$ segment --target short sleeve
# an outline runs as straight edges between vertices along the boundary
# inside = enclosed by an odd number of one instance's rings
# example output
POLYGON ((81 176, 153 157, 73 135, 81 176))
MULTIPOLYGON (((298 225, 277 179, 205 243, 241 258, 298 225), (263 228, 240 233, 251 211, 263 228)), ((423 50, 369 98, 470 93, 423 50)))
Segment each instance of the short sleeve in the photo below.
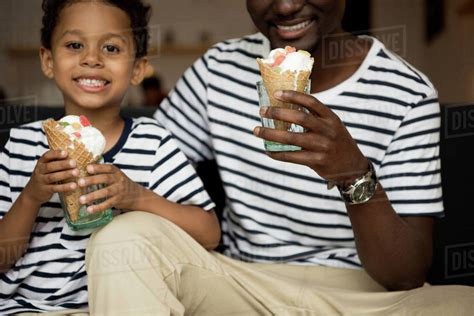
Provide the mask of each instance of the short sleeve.
POLYGON ((207 211, 212 209, 216 206, 211 200, 205 189, 201 180, 194 169, 189 162, 186 157, 176 144, 174 137, 167 132, 162 139, 156 155, 156 162, 153 167, 150 179, 150 189, 159 195, 171 201, 182 204, 199 206, 207 211))
POLYGON ((3 149, 1 149, 0 158, 0 219, 4 217, 5 215, 10 209, 12 205, 11 189, 9 184, 10 182, 9 176, 10 172, 10 153, 9 149, 11 144, 9 140, 3 149))
POLYGON ((440 108, 436 92, 414 105, 408 111, 388 148, 387 152, 377 173, 395 211, 401 215, 412 216, 443 216, 443 209, 441 175, 441 166, 439 150, 440 134, 440 108))
POLYGON ((177 141, 178 145, 187 157, 194 163, 205 160, 213 160, 213 154, 207 114, 207 89, 208 67, 206 56, 204 56, 199 59, 189 68, 185 72, 169 95, 160 105, 154 116, 165 128, 173 134, 177 141))

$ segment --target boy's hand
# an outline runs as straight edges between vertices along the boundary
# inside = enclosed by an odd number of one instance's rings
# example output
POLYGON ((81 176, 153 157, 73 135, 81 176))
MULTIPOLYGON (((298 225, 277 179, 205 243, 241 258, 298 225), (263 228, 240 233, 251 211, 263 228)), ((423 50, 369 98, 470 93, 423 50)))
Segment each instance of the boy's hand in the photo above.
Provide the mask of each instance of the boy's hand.
POLYGON ((104 201, 96 205, 92 205, 88 207, 87 212, 92 213, 102 211, 112 207, 124 210, 132 210, 139 199, 139 195, 145 188, 129 179, 119 168, 111 164, 92 164, 87 167, 87 172, 92 175, 78 180, 78 185, 83 188, 93 185, 105 184, 105 187, 101 189, 80 197, 80 204, 88 204, 96 200, 105 199, 104 201))
POLYGON ((23 192, 36 204, 40 205, 50 200, 53 194, 57 192, 67 192, 77 188, 77 184, 73 182, 63 184, 59 184, 59 182, 78 176, 80 172, 76 168, 76 163, 74 160, 66 159, 68 155, 67 151, 55 150, 50 150, 45 153, 42 156, 38 161, 30 179, 23 192))

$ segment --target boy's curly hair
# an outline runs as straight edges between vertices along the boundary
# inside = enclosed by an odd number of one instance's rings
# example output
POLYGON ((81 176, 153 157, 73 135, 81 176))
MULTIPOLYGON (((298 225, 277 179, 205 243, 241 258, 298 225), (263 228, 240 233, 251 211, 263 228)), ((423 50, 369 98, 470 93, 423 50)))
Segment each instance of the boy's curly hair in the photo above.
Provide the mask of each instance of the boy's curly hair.
MULTIPOLYGON (((148 28, 148 24, 150 16, 150 5, 145 4, 140 0, 100 0, 103 2, 119 8, 127 14, 131 22, 131 28, 133 32, 135 47, 135 57, 139 58, 147 55, 149 34, 148 28)), ((46 49, 51 49, 52 34, 59 21, 59 15, 62 9, 71 4, 86 0, 43 0, 42 5, 43 13, 41 35, 41 43, 46 49)))

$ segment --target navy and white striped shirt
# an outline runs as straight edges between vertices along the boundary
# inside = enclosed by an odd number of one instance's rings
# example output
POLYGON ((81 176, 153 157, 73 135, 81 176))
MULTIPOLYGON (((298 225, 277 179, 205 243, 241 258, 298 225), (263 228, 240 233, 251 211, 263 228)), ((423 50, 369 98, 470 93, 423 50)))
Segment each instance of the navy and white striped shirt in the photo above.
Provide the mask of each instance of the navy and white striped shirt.
MULTIPOLYGON (((27 251, 8 272, 0 275, 0 314, 40 311, 53 311, 71 308, 86 308, 88 303, 87 290, 87 277, 85 269, 85 251, 91 230, 72 231, 65 222, 58 195, 54 194, 52 199, 41 207, 33 228, 27 251)), ((168 199, 179 203, 197 205, 208 211, 214 207, 203 187, 202 183, 185 156, 178 148, 172 136, 152 118, 126 119, 126 127, 120 139, 114 147, 104 155, 105 163, 112 163, 123 171, 129 178, 168 199)), ((2 152, 0 159, 0 219, 6 214, 27 183, 39 157, 48 150, 47 140, 42 129, 42 122, 38 121, 11 130, 9 140, 2 152)))
MULTIPOLYGON (((297 264, 314 264, 337 267, 360 268, 351 225, 345 206, 336 188, 328 192, 325 180, 305 166, 272 160, 264 153, 263 142, 252 134, 253 127, 260 125, 258 98, 255 85, 261 78, 256 61, 257 57, 267 56, 270 50, 269 42, 262 34, 222 42, 211 48, 186 71, 170 95, 161 105, 155 116, 177 139, 182 150, 194 162, 216 158, 228 201, 224 212, 223 237, 227 255, 243 260, 261 262, 285 262, 297 264)), ((340 117, 366 157, 371 160, 396 212, 404 216, 438 216, 443 214, 439 151, 440 110, 436 90, 425 76, 385 48, 376 38, 370 38, 372 46, 362 65, 350 78, 338 85, 314 95, 340 117)))

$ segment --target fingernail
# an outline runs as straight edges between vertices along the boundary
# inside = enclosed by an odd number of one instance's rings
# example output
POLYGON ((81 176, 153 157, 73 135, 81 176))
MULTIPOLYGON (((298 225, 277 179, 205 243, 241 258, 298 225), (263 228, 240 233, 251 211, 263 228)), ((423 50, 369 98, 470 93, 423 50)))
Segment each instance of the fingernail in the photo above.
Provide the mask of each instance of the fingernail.
POLYGON ((88 168, 87 169, 88 173, 92 174, 94 172, 94 168, 90 165, 86 167, 88 168))
POLYGON ((75 168, 72 172, 72 175, 77 177, 79 175, 79 171, 76 169, 75 168))
POLYGON ((67 152, 63 150, 62 150, 60 154, 63 158, 64 157, 67 155, 67 152))
POLYGON ((283 94, 282 91, 279 90, 275 92, 274 95, 275 98, 279 98, 282 97, 283 94))
POLYGON ((260 133, 260 129, 262 128, 259 127, 255 127, 253 131, 254 136, 255 135, 258 135, 260 133))
POLYGON ((86 200, 85 196, 81 196, 79 199, 79 200, 81 204, 85 204, 86 200))
POLYGON ((260 109, 260 113, 261 115, 265 115, 267 113, 268 109, 268 107, 264 106, 263 105, 260 109))
POLYGON ((78 184, 81 186, 84 186, 85 184, 85 180, 81 178, 81 179, 78 180, 78 184))
POLYGON ((93 208, 91 207, 89 207, 85 210, 89 213, 93 213, 93 208))
POLYGON ((70 159, 69 164, 71 167, 75 167, 76 165, 76 164, 75 160, 71 160, 70 159))
POLYGON ((70 188, 72 190, 74 190, 76 188, 76 184, 75 183, 71 183, 70 188))

